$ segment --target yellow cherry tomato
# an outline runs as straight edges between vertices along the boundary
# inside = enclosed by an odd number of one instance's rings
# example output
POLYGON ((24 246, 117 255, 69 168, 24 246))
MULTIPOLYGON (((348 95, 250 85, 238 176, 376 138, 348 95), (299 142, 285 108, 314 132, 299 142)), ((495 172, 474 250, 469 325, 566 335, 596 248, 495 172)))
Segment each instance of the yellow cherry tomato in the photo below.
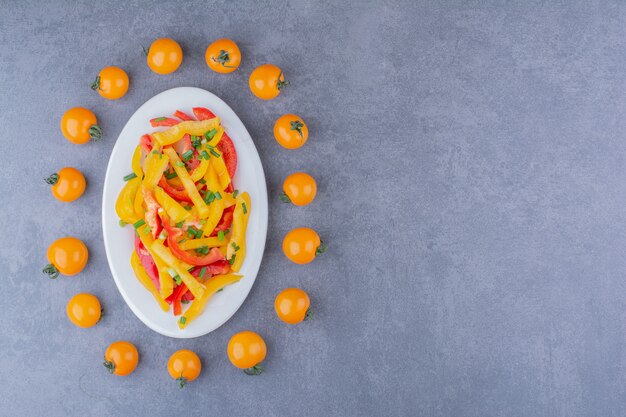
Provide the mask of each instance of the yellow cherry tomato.
POLYGON ((181 46, 177 42, 172 39, 166 38, 161 38, 154 41, 149 48, 147 55, 147 64, 151 70, 158 74, 168 74, 176 71, 182 63, 183 53, 181 46))
POLYGON ((83 270, 88 259, 88 250, 84 243, 79 239, 72 237, 65 237, 55 241, 48 247, 47 254, 47 258, 50 263, 42 270, 52 279, 57 278, 60 273, 66 276, 72 276, 77 274, 83 270))
POLYGON ((219 73, 230 73, 234 71, 239 67, 241 60, 241 53, 236 43, 229 39, 219 39, 208 46, 205 53, 205 59, 208 66, 213 70, 219 73))
POLYGON ((295 149, 299 148, 305 144, 308 138, 308 128, 304 122, 299 116, 292 114, 286 114, 277 119, 274 126, 274 136, 277 142, 286 149, 295 149))
POLYGON ((93 90, 97 91, 103 97, 110 100, 116 100, 122 97, 127 93, 129 86, 129 78, 125 71, 118 67, 114 66, 110 66, 102 69, 99 73, 91 87, 93 90))
POLYGON ((107 349, 104 356, 104 366, 108 369, 110 373, 120 376, 125 376, 130 374, 136 369, 138 362, 138 352, 136 348, 132 343, 125 341, 118 341, 111 344, 107 349))
POLYGON ((202 366, 200 359, 194 351, 186 350, 178 350, 171 355, 167 365, 170 376, 178 382, 180 388, 183 388, 187 383, 196 379, 200 375, 202 366))
POLYGON ((260 364, 265 358, 267 351, 266 345, 262 337, 256 333, 251 331, 243 331, 232 336, 227 347, 227 352, 229 359, 234 366, 238 368, 243 369, 246 374, 251 375, 258 375, 264 370, 260 364))
POLYGON ((312 229, 305 227, 304 227, 291 230, 284 238, 282 247, 284 252, 288 259, 297 264, 306 264, 311 262, 318 255, 326 252, 327 248, 321 241, 319 235, 312 229))
POLYGON ((70 299, 66 307, 66 313, 71 322, 78 327, 85 328, 91 327, 98 323, 101 317, 102 309, 98 298, 91 294, 83 293, 79 293, 70 299))
POLYGON ((60 201, 69 202, 76 200, 83 194, 86 186, 86 181, 82 173, 77 169, 69 167, 65 167, 48 177, 45 181, 52 186, 51 191, 54 197, 60 201))
POLYGON ((91 110, 80 107, 76 107, 66 111, 63 116, 60 125, 63 136, 69 141, 75 144, 83 144, 88 142, 92 139, 97 140, 101 138, 102 134, 102 129, 98 126, 96 116, 91 110))
POLYGON ((298 288, 287 288, 279 293, 276 297, 274 307, 279 318, 286 323, 294 325, 297 324, 310 317, 310 299, 306 292, 298 288))
POLYGON ((292 203, 297 206, 304 206, 312 202, 316 195, 317 189, 317 185, 315 179, 307 173, 301 172, 297 172, 288 176, 283 183, 283 193, 281 196, 281 200, 287 203, 292 203))
POLYGON ((256 68, 251 74, 249 78, 249 87, 253 94, 257 97, 264 100, 270 100, 278 96, 284 86, 289 85, 289 81, 285 81, 284 75, 279 67, 271 64, 265 64, 256 68))

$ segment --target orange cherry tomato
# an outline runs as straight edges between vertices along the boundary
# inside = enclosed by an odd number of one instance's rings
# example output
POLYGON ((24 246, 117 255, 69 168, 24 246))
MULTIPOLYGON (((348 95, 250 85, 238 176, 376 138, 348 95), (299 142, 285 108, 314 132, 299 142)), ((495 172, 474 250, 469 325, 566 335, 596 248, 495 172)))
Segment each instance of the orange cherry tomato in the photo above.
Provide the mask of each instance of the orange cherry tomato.
POLYGON ((279 293, 276 297, 274 307, 279 318, 286 323, 294 325, 297 324, 310 317, 310 299, 306 292, 298 288, 287 288, 279 293))
POLYGON ((295 149, 299 148, 305 144, 308 138, 308 128, 304 122, 299 116, 292 114, 286 114, 277 119, 274 126, 274 136, 277 142, 286 149, 295 149))
POLYGON ((177 381, 181 389, 188 383, 196 379, 200 375, 202 367, 200 359, 194 351, 186 350, 178 350, 172 354, 168 362, 168 371, 171 377, 177 381))
POLYGON ((251 375, 258 375, 264 370, 260 364, 265 358, 267 351, 266 345, 262 337, 256 333, 251 331, 243 331, 232 336, 228 345, 227 352, 229 359, 234 366, 238 368, 243 369, 246 374, 251 375))
POLYGON ((69 202, 76 200, 83 194, 86 186, 86 181, 82 173, 77 169, 69 167, 65 167, 48 177, 45 181, 52 186, 51 191, 54 197, 60 201, 69 202))
POLYGON ((70 299, 66 307, 66 312, 71 322, 78 327, 85 328, 91 327, 98 323, 101 317, 102 309, 98 298, 91 294, 83 293, 79 293, 70 299))
POLYGON ((138 352, 136 348, 132 343, 125 341, 118 341, 111 344, 107 349, 104 356, 104 366, 108 369, 110 373, 121 376, 125 376, 130 374, 136 369, 138 362, 138 352))
POLYGON ((93 90, 97 91, 103 97, 110 100, 116 100, 122 97, 127 93, 129 86, 129 78, 125 71, 118 67, 114 66, 110 66, 102 69, 99 73, 91 87, 93 90))
POLYGON ((208 46, 205 53, 205 59, 208 66, 213 70, 219 73, 230 73, 234 71, 239 67, 241 60, 241 53, 236 43, 229 39, 219 39, 208 46))
POLYGON ((318 255, 326 252, 327 248, 321 241, 319 235, 312 229, 305 227, 304 227, 291 230, 284 238, 282 247, 284 252, 288 259, 297 264, 306 264, 311 262, 318 255))
POLYGON ((307 173, 301 172, 297 172, 288 176, 283 183, 283 193, 281 196, 281 200, 287 203, 292 203, 297 206, 305 206, 312 202, 316 195, 317 189, 317 185, 315 179, 307 173))
POLYGON ((88 142, 92 139, 97 140, 101 138, 102 134, 102 129, 98 126, 96 116, 91 110, 80 107, 76 107, 66 111, 63 116, 60 125, 63 136, 69 141, 75 144, 83 144, 88 142))
POLYGON ((59 274, 70 276, 76 275, 82 271, 88 259, 88 249, 82 241, 73 237, 65 237, 55 241, 48 247, 47 254, 47 258, 50 263, 42 270, 52 279, 57 278, 59 274))
POLYGON ((149 48, 147 55, 147 64, 151 70, 158 74, 169 74, 175 72, 181 64, 183 59, 183 52, 181 47, 177 42, 172 39, 166 38, 161 38, 154 41, 149 48))
POLYGON ((257 97, 264 100, 270 100, 278 96, 284 86, 289 85, 289 81, 285 81, 284 75, 279 67, 271 64, 265 64, 256 68, 251 74, 249 78, 249 87, 253 94, 257 97))

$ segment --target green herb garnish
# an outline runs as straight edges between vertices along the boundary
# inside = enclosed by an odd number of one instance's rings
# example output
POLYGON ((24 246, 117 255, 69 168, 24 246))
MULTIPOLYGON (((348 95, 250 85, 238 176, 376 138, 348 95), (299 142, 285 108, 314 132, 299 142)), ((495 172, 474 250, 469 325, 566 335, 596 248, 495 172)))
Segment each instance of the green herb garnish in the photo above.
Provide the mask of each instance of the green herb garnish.
POLYGON ((130 173, 132 174, 129 174, 123 177, 123 179, 125 182, 135 178, 138 176, 134 173, 130 173))
POLYGON ((142 226, 146 224, 144 220, 142 219, 139 220, 133 224, 133 226, 136 230, 137 229, 142 226))
POLYGON ((193 150, 188 150, 182 154, 182 158, 185 162, 191 159, 193 156, 194 155, 193 150))

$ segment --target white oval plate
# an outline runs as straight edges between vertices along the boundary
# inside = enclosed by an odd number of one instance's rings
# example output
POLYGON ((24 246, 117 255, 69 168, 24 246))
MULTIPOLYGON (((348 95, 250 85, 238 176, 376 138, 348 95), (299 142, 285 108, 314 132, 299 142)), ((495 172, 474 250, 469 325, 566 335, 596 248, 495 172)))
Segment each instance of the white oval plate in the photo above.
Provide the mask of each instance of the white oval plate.
POLYGON ((116 284, 125 301, 137 317, 150 328, 163 335, 178 338, 191 338, 204 335, 220 327, 238 310, 246 298, 255 280, 263 255, 266 237, 268 218, 267 192, 263 168, 255 146, 243 123, 229 106, 217 96, 203 89, 191 87, 181 87, 165 91, 155 96, 142 105, 131 117, 120 134, 111 154, 104 183, 102 217, 104 242, 109 265, 116 284), (246 257, 240 272, 244 277, 241 281, 227 287, 209 301, 203 313, 183 330, 178 328, 176 319, 171 312, 163 312, 152 296, 136 278, 130 264, 130 259, 133 249, 133 227, 120 227, 115 208, 117 196, 124 184, 123 177, 131 172, 131 158, 141 135, 154 131, 149 122, 152 118, 172 115, 177 109, 192 115, 191 107, 206 107, 216 114, 235 145, 238 157, 238 165, 234 183, 237 189, 248 192, 251 198, 252 208, 248 224, 246 257))

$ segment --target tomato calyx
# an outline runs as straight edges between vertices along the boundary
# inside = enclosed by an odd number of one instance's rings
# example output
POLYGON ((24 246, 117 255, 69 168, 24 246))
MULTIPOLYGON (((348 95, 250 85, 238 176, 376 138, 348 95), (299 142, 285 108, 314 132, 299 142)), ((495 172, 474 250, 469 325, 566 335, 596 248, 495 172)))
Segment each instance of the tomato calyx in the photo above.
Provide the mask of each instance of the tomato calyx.
POLYGON ((324 244, 323 240, 322 242, 321 240, 320 244, 316 250, 315 255, 316 256, 326 253, 328 249, 328 245, 324 244))
POLYGON ((104 356, 104 360, 103 364, 108 371, 112 374, 115 372, 115 363, 112 361, 107 360, 106 356, 105 358, 104 356))
POLYGON ((178 384, 180 389, 184 388, 184 387, 187 383, 188 382, 186 378, 183 377, 183 372, 181 372, 181 376, 180 377, 176 379, 176 381, 178 384))
POLYGON ((252 367, 243 369, 243 371, 246 375, 255 376, 260 375, 264 370, 264 368, 262 364, 258 364, 252 367))
POLYGON ((45 182, 50 185, 53 185, 57 183, 59 178, 59 177, 57 173, 54 173, 49 176, 49 177, 45 179, 45 182))
POLYGON ((102 130, 100 126, 96 124, 93 124, 88 130, 88 132, 90 136, 90 138, 96 141, 102 138, 102 130))
POLYGON ((289 85, 290 83, 284 79, 284 74, 283 76, 282 70, 279 74, 277 84, 277 88, 279 91, 284 87, 289 85), (281 79, 282 76, 282 81, 281 79))
POLYGON ((230 68, 237 68, 234 66, 226 65, 226 63, 230 62, 230 58, 228 52, 224 50, 220 50, 219 54, 218 54, 217 58, 213 57, 211 57, 212 61, 220 63, 223 67, 230 68))
POLYGON ((95 79, 91 86, 91 89, 95 91, 101 90, 100 89, 100 84, 101 78, 98 74, 95 79))
POLYGON ((303 138, 302 128, 304 127, 304 124, 298 120, 294 120, 296 121, 290 121, 290 130, 294 130, 297 131, 301 138, 303 138))
POLYGON ((284 203, 288 204, 293 203, 284 191, 279 197, 280 200, 284 203))
POLYGON ((42 272, 46 274, 47 274, 50 279, 56 279, 60 274, 59 270, 52 264, 48 264, 43 268, 42 272))

